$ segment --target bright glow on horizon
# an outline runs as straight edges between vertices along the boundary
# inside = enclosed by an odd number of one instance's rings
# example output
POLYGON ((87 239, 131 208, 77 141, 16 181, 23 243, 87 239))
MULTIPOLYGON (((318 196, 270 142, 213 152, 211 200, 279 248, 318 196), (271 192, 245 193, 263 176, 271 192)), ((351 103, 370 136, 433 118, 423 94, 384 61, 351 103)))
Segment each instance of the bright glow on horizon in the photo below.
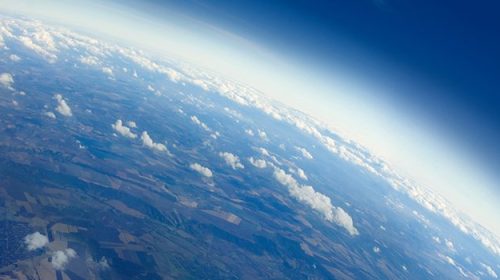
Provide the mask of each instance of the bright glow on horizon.
POLYGON ((84 4, 69 0, 53 2, 37 1, 0 1, 3 10, 44 18, 71 26, 83 27, 104 36, 112 36, 165 57, 172 56, 215 71, 260 89, 270 97, 322 120, 350 138, 359 142, 393 164, 399 172, 443 195, 462 211, 500 236, 500 224, 492 214, 500 212, 494 188, 495 182, 480 170, 473 157, 437 131, 438 129, 418 118, 409 115, 394 104, 383 103, 387 100, 376 100, 376 93, 384 90, 383 86, 369 83, 352 73, 339 69, 335 72, 324 73, 309 65, 305 66, 292 58, 284 57, 257 44, 215 26, 181 15, 170 13, 161 21, 125 7, 100 1, 89 1, 84 4))

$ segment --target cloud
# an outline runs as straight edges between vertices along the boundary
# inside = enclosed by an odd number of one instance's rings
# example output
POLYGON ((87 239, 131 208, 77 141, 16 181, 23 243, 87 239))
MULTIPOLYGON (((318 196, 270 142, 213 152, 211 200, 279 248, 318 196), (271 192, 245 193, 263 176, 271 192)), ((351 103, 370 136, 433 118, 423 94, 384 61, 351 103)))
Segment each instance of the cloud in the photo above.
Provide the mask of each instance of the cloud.
POLYGON ((197 163, 194 163, 190 165, 190 167, 191 169, 196 171, 202 175, 206 177, 212 177, 213 175, 212 171, 206 167, 203 166, 197 163))
POLYGON ((497 279, 498 277, 498 275, 496 273, 490 266, 483 263, 481 263, 481 265, 491 277, 497 279))
POLYGON ((453 242, 447 239, 445 239, 445 244, 448 248, 449 249, 453 251, 455 250, 455 248, 453 242))
MULTIPOLYGON (((99 64, 99 59, 97 57, 93 56, 81 56, 79 60, 82 64, 91 65, 95 65, 99 64)), ((104 67, 103 70, 104 72, 104 67)), ((112 74, 112 71, 111 72, 112 74)))
POLYGON ((9 57, 10 60, 16 62, 20 61, 21 59, 20 57, 14 54, 11 54, 9 57))
POLYGON ((170 153, 165 145, 160 143, 156 143, 152 140, 147 131, 143 131, 141 135, 141 139, 143 143, 143 145, 157 151, 170 153))
POLYGON ((258 135, 261 139, 261 140, 265 141, 269 140, 268 139, 266 132, 259 129, 258 131, 258 135))
POLYGON ((259 150, 258 151, 263 155, 266 156, 270 156, 270 154, 267 149, 266 149, 262 147, 261 147, 257 149, 259 150))
POLYGON ((14 80, 12 75, 9 73, 1 73, 0 76, 0 85, 1 85, 9 89, 13 89, 12 86, 14 84, 14 80))
POLYGON ((373 252, 378 254, 379 252, 380 254, 380 248, 376 246, 373 247, 373 252))
POLYGON ((76 253, 73 249, 69 248, 68 248, 64 250, 60 250, 53 252, 52 257, 52 266, 57 270, 64 270, 65 267, 70 260, 76 257, 76 253))
POLYGON ((252 157, 251 157, 248 159, 250 163, 254 166, 258 168, 266 168, 267 166, 267 164, 265 160, 259 159, 255 159, 252 157))
POLYGON ((305 170, 300 169, 302 168, 297 168, 297 175, 304 180, 308 180, 308 178, 304 171, 305 170))
POLYGON ((50 112, 45 112, 44 115, 50 118, 55 119, 56 119, 56 115, 54 113, 49 111, 50 112))
POLYGON ((137 124, 133 121, 128 121, 127 124, 130 128, 137 128, 137 124))
POLYGON ((109 67, 102 67, 102 72, 110 76, 114 75, 113 74, 113 70, 109 67))
POLYGON ((243 169, 245 165, 241 164, 239 157, 231 153, 227 152, 220 152, 219 155, 221 157, 225 160, 226 164, 228 164, 232 169, 236 169, 238 168, 243 169))
POLYGON ((323 215, 325 219, 342 227, 348 231, 352 235, 357 235, 359 234, 358 230, 354 227, 352 219, 342 208, 333 206, 329 197, 319 192, 315 191, 312 186, 301 185, 289 174, 279 168, 275 168, 273 175, 278 182, 285 186, 287 186, 290 194, 299 201, 309 206, 323 215))
POLYGON ((115 122, 116 123, 111 125, 113 129, 121 135, 129 138, 134 139, 138 136, 137 135, 131 131, 129 127, 123 125, 123 124, 122 120, 119 119, 115 122))
POLYGON ((197 116, 192 116, 189 118, 193 121, 192 122, 196 124, 202 128, 206 131, 210 131, 209 127, 206 124, 199 120, 197 116))
POLYGON ((313 157, 308 150, 302 147, 295 147, 298 151, 302 153, 303 157, 307 158, 308 159, 313 159, 313 157))
POLYGON ((26 235, 24 238, 24 242, 27 247, 28 250, 31 251, 36 250, 42 248, 47 245, 49 241, 48 240, 47 236, 44 235, 39 232, 34 232, 34 233, 26 235))
POLYGON ((246 129, 245 132, 247 134, 250 136, 254 136, 255 135, 252 129, 246 129))
POLYGON ((54 99, 56 99, 58 103, 58 106, 56 107, 56 111, 60 113, 62 115, 68 117, 72 116, 72 111, 71 109, 65 100, 64 100, 62 95, 60 94, 56 94, 54 97, 54 99))

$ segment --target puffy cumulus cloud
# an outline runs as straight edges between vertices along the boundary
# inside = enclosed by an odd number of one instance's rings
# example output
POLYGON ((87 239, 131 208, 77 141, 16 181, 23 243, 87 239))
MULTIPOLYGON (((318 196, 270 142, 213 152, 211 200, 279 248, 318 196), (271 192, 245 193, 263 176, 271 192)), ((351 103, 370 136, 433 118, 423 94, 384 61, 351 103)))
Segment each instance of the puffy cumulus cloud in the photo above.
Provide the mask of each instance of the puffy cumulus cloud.
POLYGON ((379 252, 380 254, 380 250, 381 251, 379 247, 375 246, 374 246, 372 250, 373 250, 373 252, 378 254, 379 252))
POLYGON ((315 191, 312 186, 301 185, 289 174, 288 174, 283 170, 279 168, 275 168, 273 175, 278 182, 285 186, 287 186, 290 194, 299 201, 309 206, 313 209, 322 214, 327 221, 333 222, 347 230, 352 235, 357 235, 359 234, 358 230, 354 227, 352 219, 342 208, 333 206, 329 197, 319 192, 315 191))
POLYGON ((257 149, 263 156, 270 156, 270 154, 267 149, 266 149, 262 147, 261 147, 257 149))
POLYGON ((268 139, 268 137, 266 132, 259 129, 258 132, 258 136, 262 139, 260 140, 267 141, 268 139))
POLYGON ((245 133, 250 136, 254 136, 255 135, 252 129, 247 129, 246 128, 245 133))
POLYGON ((24 238, 24 242, 28 250, 31 251, 36 250, 42 248, 47 245, 49 241, 48 240, 47 236, 44 235, 39 232, 34 232, 34 233, 26 235, 24 238))
POLYGON ((60 94, 56 94, 54 97, 54 98, 58 103, 57 108, 56 106, 56 111, 62 115, 66 117, 71 117, 72 115, 72 111, 70 107, 64 99, 62 95, 60 94))
POLYGON ((265 160, 259 159, 255 159, 252 157, 251 157, 248 159, 250 163, 254 166, 258 168, 266 168, 267 166, 267 162, 265 160))
POLYGON ((17 62, 21 60, 22 59, 18 56, 14 54, 11 54, 9 57, 10 60, 14 62, 17 62))
POLYGON ((191 116, 190 118, 192 122, 199 126, 206 131, 210 131, 209 127, 204 123, 200 120, 199 119, 197 116, 191 116))
POLYGON ((195 171, 206 177, 212 177, 213 175, 212 171, 208 168, 203 166, 198 163, 192 163, 194 164, 190 164, 190 168, 195 171))
MULTIPOLYGON (((81 56, 79 59, 79 60, 82 64, 91 65, 96 65, 100 63, 99 59, 95 56, 81 56)), ((104 69, 103 70, 104 72, 104 69)), ((112 71, 111 72, 112 74, 112 71)))
POLYGON ((308 180, 308 178, 304 171, 305 170, 300 169, 302 168, 297 168, 297 174, 300 178, 304 180, 308 180))
POLYGON ((136 134, 132 132, 130 128, 124 125, 123 124, 122 120, 118 119, 115 123, 111 125, 114 131, 115 131, 121 135, 132 139, 134 139, 138 136, 136 134))
POLYGON ((244 167, 244 166, 240 161, 239 157, 231 153, 227 152, 220 152, 219 155, 222 159, 223 158, 227 165, 228 164, 232 169, 236 169, 238 168, 243 169, 244 167))
POLYGON ((149 135, 147 131, 143 131, 141 135, 141 139, 143 143, 143 145, 154 150, 160 151, 161 152, 165 152, 169 154, 170 154, 167 148, 164 144, 159 143, 155 143, 149 135))
POLYGON ((449 249, 453 251, 455 250, 455 248, 453 242, 447 239, 445 239, 445 244, 448 248, 449 249))
POLYGON ((59 270, 64 270, 65 267, 71 259, 75 258, 77 254, 76 253, 73 249, 69 248, 68 248, 64 250, 60 250, 53 252, 52 256, 52 260, 51 262, 54 269, 59 270))
POLYGON ((302 155, 305 158, 309 159, 313 159, 313 157, 309 151, 305 148, 301 147, 295 147, 302 155))
POLYGON ((56 115, 54 113, 49 111, 50 112, 45 112, 44 115, 50 118, 55 119, 56 119, 56 115))
POLYGON ((133 121, 128 121, 127 124, 130 128, 137 128, 137 124, 133 121))
POLYGON ((13 89, 12 86, 14 84, 14 80, 12 75, 9 73, 1 73, 0 76, 0 85, 2 85, 4 87, 11 89, 13 89))
POLYGON ((498 278, 498 276, 494 270, 493 271, 492 267, 483 263, 481 263, 481 265, 486 271, 489 276, 496 279, 498 278))
POLYGON ((106 75, 112 76, 113 74, 113 70, 109 67, 102 67, 102 69, 101 69, 103 73, 108 74, 106 75))

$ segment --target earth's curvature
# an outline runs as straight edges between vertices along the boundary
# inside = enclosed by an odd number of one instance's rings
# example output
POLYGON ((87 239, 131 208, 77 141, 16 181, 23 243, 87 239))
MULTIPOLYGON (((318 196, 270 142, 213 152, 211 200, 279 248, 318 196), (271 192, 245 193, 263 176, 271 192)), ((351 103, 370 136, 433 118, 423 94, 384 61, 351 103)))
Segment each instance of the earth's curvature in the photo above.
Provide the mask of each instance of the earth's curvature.
POLYGON ((494 236, 456 211, 442 198, 396 174, 389 165, 356 143, 346 139, 312 118, 267 99, 255 89, 177 61, 154 57, 127 46, 117 45, 32 20, 3 16, 0 22, 0 270, 0 279, 353 279, 495 279, 500 268, 500 244, 494 236))

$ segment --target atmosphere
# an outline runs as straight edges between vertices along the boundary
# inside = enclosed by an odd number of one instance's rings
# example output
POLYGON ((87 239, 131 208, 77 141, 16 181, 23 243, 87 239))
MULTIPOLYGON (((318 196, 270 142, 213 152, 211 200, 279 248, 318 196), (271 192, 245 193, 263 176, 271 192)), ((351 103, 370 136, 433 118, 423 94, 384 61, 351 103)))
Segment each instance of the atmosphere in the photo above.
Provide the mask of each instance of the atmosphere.
MULTIPOLYGON (((0 86, 6 92, 0 104, 17 108, 3 111, 0 147, 8 155, 0 161, 0 178, 7 182, 26 170, 49 170, 58 174, 47 186, 68 185, 63 176, 76 176, 75 186, 110 184, 117 194, 98 192, 107 197, 102 203, 125 215, 145 220, 160 216, 186 230, 209 230, 219 253, 219 240, 237 240, 237 247, 269 241, 255 240, 243 228, 265 228, 270 225, 254 225, 257 215, 288 215, 280 222, 315 228, 328 242, 338 227, 346 234, 341 246, 362 246, 353 239, 368 238, 375 244, 357 251, 382 257, 394 267, 390 272, 353 272, 353 266, 335 268, 314 258, 320 255, 300 236, 299 250, 311 259, 303 264, 303 275, 352 279, 404 279, 410 265, 419 279, 488 276, 495 279, 500 268, 500 177, 500 83, 500 4, 493 0, 479 3, 456 2, 373 0, 349 1, 232 1, 196 0, 182 1, 126 0, 64 1, 0 0, 2 63, 0 86), (36 160, 11 148, 8 135, 27 127, 15 122, 36 117, 13 117, 22 110, 45 118, 40 131, 52 131, 50 136, 27 136, 24 147, 50 146, 36 160), (391 243, 374 230, 387 232, 390 228, 405 238, 429 241, 414 259, 427 258, 420 267, 384 254, 384 250, 410 250, 407 245, 391 243), (49 137, 77 143, 82 152, 64 156, 71 164, 43 157, 51 153, 63 155, 62 146, 44 143, 49 137), (432 265, 433 258, 452 267, 454 272, 432 265), (223 220, 231 226, 205 221, 204 215, 223 220), (36 92, 45 92, 28 103, 21 101, 36 92), (64 134, 59 129, 69 130, 72 138, 64 140, 64 134), (102 168, 101 179, 89 179, 102 168), (147 189, 162 185, 163 191, 147 189), (44 82, 42 72, 52 76, 44 82), (442 244, 447 252, 433 248, 442 244), (371 218, 381 224, 370 226, 371 218), (325 270, 313 272, 318 264, 325 270), (104 119, 93 118, 99 111, 104 119)), ((82 252, 54 250, 40 228, 28 238, 43 238, 46 254, 65 257, 60 269, 52 259, 55 276, 63 272, 67 263, 82 256, 82 252)), ((180 267, 172 263, 166 271, 155 271, 162 279, 176 270, 183 279, 208 273, 201 262, 180 267)), ((239 272, 260 279, 272 275, 295 278, 277 262, 273 269, 239 272), (275 268, 283 274, 270 273, 275 268)), ((119 232, 120 242, 150 242, 127 229, 119 232)), ((97 258, 89 275, 126 275, 111 263, 113 273, 96 272, 101 260, 97 258)), ((200 278, 226 278, 229 274, 213 262, 213 273, 200 278)), ((261 250, 279 259, 281 243, 275 241, 272 254, 264 244, 261 250)), ((98 255, 110 260, 103 248, 98 255)), ((150 265, 161 258, 152 254, 150 265)), ((42 182, 45 171, 36 171, 42 182)), ((117 266, 122 253, 113 257, 117 266)), ((177 235, 167 242, 185 238, 177 235)), ((191 238, 203 232, 190 232, 191 238)))

